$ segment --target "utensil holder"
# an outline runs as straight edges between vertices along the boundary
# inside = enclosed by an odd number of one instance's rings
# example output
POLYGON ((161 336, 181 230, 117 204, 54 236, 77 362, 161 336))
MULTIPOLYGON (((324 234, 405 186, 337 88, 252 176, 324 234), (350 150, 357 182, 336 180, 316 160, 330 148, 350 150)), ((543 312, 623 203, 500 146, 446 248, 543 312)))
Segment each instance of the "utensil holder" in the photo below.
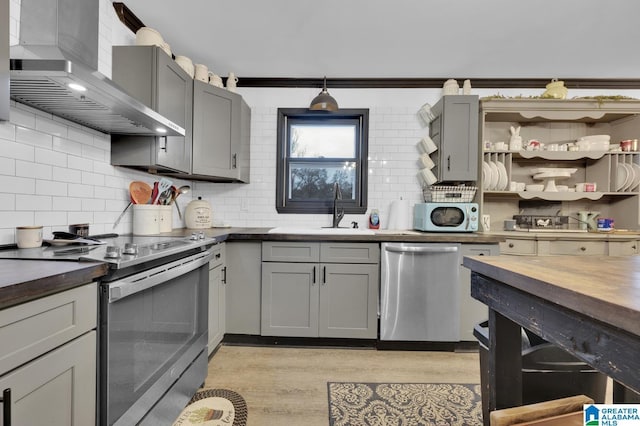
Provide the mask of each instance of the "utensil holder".
POLYGON ((160 226, 160 205, 138 204, 133 204, 133 235, 152 235, 161 233, 160 226))

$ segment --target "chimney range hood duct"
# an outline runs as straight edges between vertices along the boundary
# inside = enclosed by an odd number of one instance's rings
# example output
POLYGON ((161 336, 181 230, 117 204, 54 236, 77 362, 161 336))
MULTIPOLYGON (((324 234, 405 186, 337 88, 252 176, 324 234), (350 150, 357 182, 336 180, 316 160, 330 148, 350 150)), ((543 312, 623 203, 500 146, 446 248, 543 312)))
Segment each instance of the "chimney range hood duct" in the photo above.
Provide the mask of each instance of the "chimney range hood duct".
POLYGON ((129 95, 119 86, 97 71, 98 55, 99 0, 21 0, 19 45, 10 47, 10 96, 14 100, 104 133, 112 134, 184 136, 185 129, 169 120, 129 95), (73 88, 78 86, 86 90, 80 92, 73 88))

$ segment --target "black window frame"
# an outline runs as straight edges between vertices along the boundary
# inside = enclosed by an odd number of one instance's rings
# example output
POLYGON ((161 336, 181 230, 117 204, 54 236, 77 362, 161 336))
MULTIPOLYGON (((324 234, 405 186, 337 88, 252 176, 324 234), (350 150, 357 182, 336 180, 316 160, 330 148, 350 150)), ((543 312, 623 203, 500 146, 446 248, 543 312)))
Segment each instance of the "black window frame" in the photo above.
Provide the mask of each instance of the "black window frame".
MULTIPOLYGON (((333 213, 333 198, 329 199, 298 201, 287 199, 289 191, 289 172, 291 159, 288 157, 290 140, 290 125, 304 122, 314 123, 348 122, 357 121, 356 132, 355 160, 356 164, 355 196, 353 200, 341 199, 340 206, 348 214, 364 214, 367 208, 368 144, 369 109, 341 109, 336 112, 317 111, 301 108, 278 108, 277 121, 276 195, 276 209, 278 213, 317 214, 333 213)), ((340 158, 320 159, 316 158, 307 160, 296 158, 295 162, 308 162, 312 164, 320 164, 324 162, 334 162, 340 158)))

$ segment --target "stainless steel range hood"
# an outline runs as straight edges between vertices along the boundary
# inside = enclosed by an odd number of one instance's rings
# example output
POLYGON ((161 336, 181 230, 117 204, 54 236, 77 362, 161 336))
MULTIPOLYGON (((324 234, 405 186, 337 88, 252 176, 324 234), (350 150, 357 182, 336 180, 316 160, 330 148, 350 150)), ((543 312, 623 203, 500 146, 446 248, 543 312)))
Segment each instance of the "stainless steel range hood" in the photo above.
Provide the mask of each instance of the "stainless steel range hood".
POLYGON ((97 71, 98 53, 99 0, 22 0, 20 18, 20 45, 10 47, 10 96, 14 100, 99 131, 112 134, 185 136, 185 129, 167 119, 128 94, 116 84, 97 71), (80 92, 73 88, 79 86, 86 90, 80 92))

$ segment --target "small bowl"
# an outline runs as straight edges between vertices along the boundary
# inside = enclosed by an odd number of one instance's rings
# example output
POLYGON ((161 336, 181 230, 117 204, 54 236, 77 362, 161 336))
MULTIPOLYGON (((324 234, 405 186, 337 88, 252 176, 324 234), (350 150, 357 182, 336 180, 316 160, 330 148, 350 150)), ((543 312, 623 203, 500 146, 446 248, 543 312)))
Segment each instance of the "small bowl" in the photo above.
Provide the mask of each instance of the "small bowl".
POLYGON ((525 190, 531 192, 542 192, 544 189, 544 185, 542 184, 530 184, 525 186, 525 190))

